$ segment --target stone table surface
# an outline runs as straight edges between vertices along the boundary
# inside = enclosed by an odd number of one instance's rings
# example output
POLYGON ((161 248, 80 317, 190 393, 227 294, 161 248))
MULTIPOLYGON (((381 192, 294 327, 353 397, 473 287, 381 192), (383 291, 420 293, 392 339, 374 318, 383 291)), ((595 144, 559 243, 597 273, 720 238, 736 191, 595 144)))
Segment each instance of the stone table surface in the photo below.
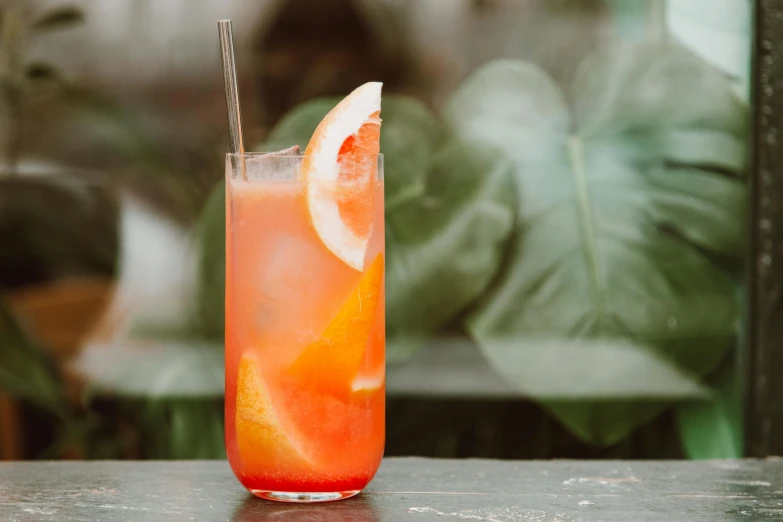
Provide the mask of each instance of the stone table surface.
POLYGON ((253 498, 239 485, 225 461, 170 461, 0 462, 0 521, 276 521, 374 522, 379 521, 445 522, 454 521, 518 522, 628 521, 738 521, 783 520, 783 460, 674 462, 648 461, 548 461, 439 460, 418 458, 388 458, 366 491, 353 499, 317 505, 281 504, 253 498))

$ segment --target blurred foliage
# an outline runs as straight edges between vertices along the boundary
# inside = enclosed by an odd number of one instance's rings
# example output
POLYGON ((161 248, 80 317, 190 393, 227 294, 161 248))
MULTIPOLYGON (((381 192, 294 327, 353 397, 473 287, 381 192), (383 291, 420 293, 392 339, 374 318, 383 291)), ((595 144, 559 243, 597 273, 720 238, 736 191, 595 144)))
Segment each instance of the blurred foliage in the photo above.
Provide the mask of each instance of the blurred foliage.
MULTIPOLYGON (((737 364, 736 357, 728 357, 706 381, 716 391, 708 400, 698 401, 685 401, 677 406, 676 411, 678 431, 687 456, 692 459, 721 459, 742 458, 744 454, 743 443, 743 401, 744 395, 740 370, 742 366, 737 364)), ((740 349, 735 350, 740 356, 740 349)))
POLYGON ((62 415, 69 410, 66 397, 58 371, 53 361, 43 348, 30 339, 6 303, 0 300, 0 358, 0 389, 19 397, 57 416, 62 415))
MULTIPOLYGON (((564 93, 546 75, 530 63, 498 61, 479 69, 454 95, 447 108, 448 119, 466 139, 490 143, 504 150, 515 163, 520 202, 519 222, 508 269, 466 324, 495 369, 547 405, 551 412, 583 438, 601 446, 613 443, 672 404, 669 390, 661 388, 661 400, 653 395, 645 402, 622 400, 622 388, 614 398, 585 392, 580 401, 552 400, 526 387, 511 353, 525 344, 578 339, 583 346, 623 339, 628 350, 652 350, 674 367, 681 367, 698 378, 713 370, 734 342, 740 311, 726 266, 739 268, 744 248, 745 185, 747 110, 732 96, 725 77, 677 46, 644 44, 613 47, 596 53, 582 64, 571 89, 564 93)), ((584 375, 600 375, 616 361, 599 357, 580 359, 584 375)), ((619 366, 617 377, 629 378, 628 368, 619 366)))
MULTIPOLYGON (((744 344, 747 317, 743 314, 740 319, 736 342, 731 353, 705 381, 714 391, 706 400, 681 402, 675 409, 678 433, 686 455, 692 459, 719 459, 740 458, 744 456, 744 419, 746 356, 744 344)), ((742 309, 747 305, 742 278, 735 277, 735 293, 742 309)))
MULTIPOLYGON (((532 397, 581 440, 600 448, 624 445, 629 433, 674 404, 683 449, 693 458, 737 457, 741 450, 741 388, 736 361, 725 356, 735 345, 741 307, 734 294, 744 246, 747 107, 736 101, 725 76, 676 45, 667 44, 660 9, 608 1, 618 27, 630 35, 643 16, 649 42, 604 48, 603 0, 537 2, 512 45, 514 54, 529 61, 501 60, 479 69, 455 92, 440 117, 414 98, 384 95, 381 147, 385 160, 389 362, 402 362, 444 328, 465 328, 500 376, 532 397)), ((133 111, 64 78, 53 64, 25 60, 25 43, 43 31, 75 27, 84 17, 77 8, 62 5, 32 18, 22 0, 0 5, 0 79, 7 171, 16 173, 28 107, 56 100, 97 135, 102 153, 122 155, 168 197, 162 205, 187 223, 197 213, 198 283, 191 324, 165 331, 133 330, 132 337, 149 343, 150 350, 114 351, 107 360, 86 361, 102 369, 78 406, 69 402, 55 363, 0 301, 0 387, 53 418, 59 436, 41 456, 58 457, 74 450, 89 458, 223 458, 220 346, 223 334, 225 267, 225 185, 220 181, 201 210, 208 184, 221 172, 219 148, 178 136, 175 147, 163 146, 133 111)), ((116 262, 116 208, 102 224, 89 215, 57 209, 116 204, 108 192, 83 194, 46 179, 47 212, 26 204, 29 181, 6 176, 0 202, 0 231, 12 229, 19 244, 0 253, 0 269, 29 270, 25 284, 79 272, 73 265, 114 273, 116 262), (39 260, 59 259, 57 270, 38 268, 39 260), (94 245, 83 233, 101 232, 94 245)), ((277 123, 259 150, 279 150, 298 143, 303 149, 316 126, 338 98, 317 98, 295 108, 277 123)), ((497 443, 498 435, 480 431, 493 423, 486 418, 473 434, 483 452, 497 443)), ((319 82, 292 74, 289 79, 305 86, 289 97, 304 100, 319 82)), ((451 433, 439 433, 435 453, 452 456, 451 433)), ((314 67, 315 72, 342 86, 332 67, 314 67)), ((510 405, 495 416, 526 415, 510 405)), ((415 426, 435 416, 423 407, 415 426)), ((513 425, 514 434, 527 429, 521 419, 513 425)), ((547 432, 533 439, 547 445, 547 432)))
POLYGON ((52 425, 54 436, 38 454, 39 458, 81 457, 90 459, 119 458, 225 458, 223 435, 222 366, 222 351, 206 347, 200 351, 190 347, 155 346, 154 350, 138 352, 128 357, 110 349, 102 349, 103 359, 93 362, 100 366, 102 379, 90 383, 84 390, 82 400, 77 404, 69 398, 57 365, 46 349, 34 342, 7 306, 0 300, 0 389, 41 411, 39 421, 52 425))
POLYGON ((46 81, 59 77, 56 68, 48 63, 27 63, 24 51, 29 40, 44 32, 72 27, 83 21, 83 14, 78 8, 70 6, 59 6, 45 12, 36 18, 30 16, 29 5, 17 0, 7 0, 0 8, 0 100, 3 111, 3 131, 5 142, 4 152, 5 168, 10 175, 15 174, 20 154, 24 120, 24 108, 30 98, 36 95, 46 81))
POLYGON ((135 400, 123 400, 119 406, 122 413, 138 433, 131 447, 136 458, 151 459, 226 459, 223 429, 223 398, 209 400, 201 399, 181 399, 169 398, 162 400, 143 398, 135 400))
POLYGON ((33 340, 8 305, 0 297, 0 391, 8 393, 38 411, 51 426, 54 436, 46 442, 47 446, 39 456, 43 458, 57 458, 69 455, 78 455, 86 458, 117 457, 120 453, 112 447, 117 444, 115 437, 105 437, 106 426, 102 419, 92 412, 77 409, 70 402, 62 376, 54 360, 46 349, 33 340))
MULTIPOLYGON (((656 41, 673 38, 726 75, 739 99, 749 104, 749 87, 752 26, 750 19, 753 5, 742 0, 646 2, 629 2, 622 0, 606 0, 612 16, 615 34, 624 40, 637 41, 647 38, 656 41)), ((742 377, 744 373, 742 359, 743 349, 738 344, 734 349, 734 356, 727 358, 706 382, 713 390, 712 396, 706 400, 681 402, 676 409, 679 434, 687 456, 691 458, 734 458, 743 456, 743 394, 742 377)), ((743 300, 742 281, 736 280, 736 287, 741 304, 743 300)), ((745 319, 743 315, 740 319, 741 330, 745 319)), ((744 338, 740 331, 738 339, 744 338)))
MULTIPOLYGON (((603 48, 584 60, 565 92, 537 67, 527 62, 499 61, 481 68, 456 91, 445 110, 447 126, 414 100, 385 96, 381 150, 385 152, 387 201, 387 324, 390 362, 400 361, 468 306, 467 328, 493 367, 511 383, 542 404, 580 438, 598 446, 610 446, 681 400, 705 399, 711 392, 700 380, 714 370, 734 344, 740 311, 731 279, 740 272, 744 241, 745 188, 747 109, 732 96, 726 78, 681 48, 670 44, 644 43, 603 48)), ((222 296, 225 189, 218 187, 201 222, 203 303, 212 306, 222 296)), ((325 99, 305 103, 283 118, 260 149, 270 151, 298 144, 304 148, 315 127, 337 100, 325 99)), ((223 321, 216 309, 202 311, 216 334, 223 321)))
POLYGON ((536 402, 512 398, 504 399, 475 397, 462 399, 442 397, 404 397, 392 395, 387 397, 386 456, 407 456, 416 455, 440 458, 566 459, 681 459, 686 457, 681 446, 673 412, 669 410, 654 422, 641 427, 628 437, 611 446, 601 447, 587 443, 575 436, 536 402))
POLYGON ((652 1, 604 0, 609 10, 613 24, 613 33, 625 41, 637 41, 648 39, 655 41, 672 40, 684 46, 727 76, 736 95, 746 103, 750 102, 753 25, 752 20, 754 3, 744 0, 687 0, 652 1))
POLYGON ((226 199, 225 181, 220 181, 210 195, 197 224, 196 230, 198 250, 198 277, 197 298, 194 311, 193 329, 208 339, 223 341, 225 313, 226 217, 226 199))
MULTIPOLYGON (((384 152, 385 178, 387 265, 387 316, 388 358, 392 363, 404 360, 438 329, 481 295, 498 268, 513 221, 514 194, 511 182, 511 162, 486 145, 466 143, 448 133, 442 123, 421 103, 409 98, 391 95, 383 99, 381 148, 384 152)), ((220 184, 209 201, 199 226, 200 260, 200 310, 198 323, 206 325, 209 334, 222 337, 225 257, 225 188, 220 184)), ((295 109, 274 128, 260 150, 273 151, 296 145, 305 148, 318 123, 339 100, 330 98, 311 101, 295 109)))
MULTIPOLYGON (((115 276, 119 258, 119 206, 115 184, 104 178, 88 178, 77 169, 56 168, 42 172, 25 170, 22 177, 19 161, 25 144, 27 116, 34 111, 77 117, 82 132, 97 131, 100 135, 98 155, 116 155, 131 161, 138 172, 146 174, 170 199, 167 209, 176 217, 194 215, 204 199, 196 179, 185 179, 180 172, 193 172, 140 124, 138 117, 114 100, 66 79, 54 64, 26 60, 26 46, 44 32, 75 27, 85 19, 78 7, 60 5, 35 16, 33 5, 16 0, 0 4, 0 120, 4 142, 0 164, 0 234, 4 242, 0 254, 0 290, 13 291, 68 278, 95 275, 115 276)), ((31 422, 51 426, 55 434, 51 440, 37 440, 27 446, 43 458, 58 458, 66 455, 90 458, 117 458, 130 453, 143 458, 217 458, 224 457, 221 414, 214 401, 223 388, 221 364, 222 351, 211 346, 206 350, 166 345, 152 353, 106 352, 116 360, 100 361, 102 378, 90 383, 81 404, 69 398, 51 347, 34 342, 3 304, 0 326, 0 388, 39 412, 31 422), (94 396, 100 403, 111 402, 108 410, 95 409, 94 396)), ((188 158, 198 163, 202 154, 189 154, 188 158)), ((211 163, 200 161, 206 169, 211 163)))
MULTIPOLYGON (((132 187, 166 216, 189 226, 199 215, 215 179, 222 174, 223 133, 204 132, 188 139, 156 135, 153 126, 144 122, 138 111, 94 90, 59 78, 50 83, 58 101, 42 100, 37 106, 39 110, 59 111, 64 118, 70 118, 80 127, 91 150, 86 152, 92 156, 102 156, 98 161, 107 163, 109 173, 120 177, 125 185, 132 187), (117 171, 113 171, 113 162, 124 166, 117 171)), ((161 124, 163 120, 155 119, 156 123, 161 124)))
MULTIPOLYGON (((152 183, 163 196, 163 205, 169 215, 189 221, 198 213, 206 195, 203 180, 205 170, 212 181, 220 167, 213 160, 218 154, 208 148, 206 137, 195 145, 188 140, 178 140, 175 146, 163 143, 140 118, 138 114, 109 97, 66 78, 54 64, 26 58, 26 47, 40 35, 56 30, 75 28, 84 21, 84 14, 76 7, 67 5, 57 6, 36 15, 34 5, 18 0, 9 0, 0 7, 0 110, 0 133, 5 142, 0 159, 0 165, 11 177, 17 173, 19 160, 26 147, 25 140, 36 141, 41 136, 28 130, 28 123, 41 114, 54 115, 78 125, 81 138, 93 148, 89 153, 92 160, 114 156, 122 159, 132 167, 122 173, 124 180, 142 186, 152 183)), ((53 121, 45 119, 37 125, 49 125, 53 121)))
POLYGON ((70 98, 78 89, 64 81, 55 66, 47 63, 26 61, 26 45, 40 33, 74 27, 84 20, 82 12, 73 6, 58 6, 33 17, 29 4, 15 0, 10 0, 0 7, 0 105, 3 122, 2 133, 6 143, 0 163, 6 176, 0 179, 2 186, 0 201, 0 232, 5 242, 0 257, 0 288, 19 287, 58 278, 93 273, 114 274, 118 248, 117 225, 118 211, 114 194, 107 184, 81 180, 74 169, 61 171, 50 175, 19 178, 18 173, 26 111, 40 96, 56 94, 63 98, 70 98))

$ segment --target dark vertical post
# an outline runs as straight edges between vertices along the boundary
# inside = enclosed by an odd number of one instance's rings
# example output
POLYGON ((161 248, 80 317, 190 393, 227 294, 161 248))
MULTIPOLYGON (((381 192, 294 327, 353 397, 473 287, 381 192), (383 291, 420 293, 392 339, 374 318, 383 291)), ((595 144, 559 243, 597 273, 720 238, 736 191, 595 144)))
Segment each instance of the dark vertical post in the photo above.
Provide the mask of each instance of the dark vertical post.
POLYGON ((753 162, 751 172, 750 209, 750 256, 748 266, 748 299, 746 417, 745 450, 748 457, 764 457, 772 455, 783 455, 783 134, 783 0, 758 0, 756 4, 752 104, 754 110, 753 125, 753 162))

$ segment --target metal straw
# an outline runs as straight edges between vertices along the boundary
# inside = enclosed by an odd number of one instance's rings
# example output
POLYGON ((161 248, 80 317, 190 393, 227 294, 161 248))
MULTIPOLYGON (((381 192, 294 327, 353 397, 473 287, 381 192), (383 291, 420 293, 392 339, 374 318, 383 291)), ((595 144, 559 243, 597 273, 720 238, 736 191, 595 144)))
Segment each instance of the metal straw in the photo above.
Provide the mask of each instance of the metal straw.
MULTIPOLYGON (((231 152, 235 154, 244 154, 239 100, 234 52, 232 27, 230 19, 218 21, 219 35, 224 76, 231 152)), ((244 158, 239 158, 243 177, 245 179, 244 158)))

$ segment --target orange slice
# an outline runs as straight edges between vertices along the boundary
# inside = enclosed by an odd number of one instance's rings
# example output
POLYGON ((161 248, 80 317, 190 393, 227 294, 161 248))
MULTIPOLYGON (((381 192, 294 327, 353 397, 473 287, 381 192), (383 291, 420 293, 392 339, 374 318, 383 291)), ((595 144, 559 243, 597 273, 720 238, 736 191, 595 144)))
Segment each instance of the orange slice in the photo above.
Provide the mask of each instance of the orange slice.
POLYGON ((355 396, 357 392, 365 393, 380 389, 385 383, 385 290, 382 286, 378 302, 378 307, 376 312, 373 326, 364 351, 362 363, 358 372, 352 383, 352 390, 355 396))
POLYGON ((265 469, 274 470, 282 474, 307 472, 313 468, 311 460, 300 446, 284 429, 270 399, 267 388, 261 376, 258 363, 252 355, 244 354, 240 362, 237 380, 236 405, 236 436, 239 453, 245 470, 265 469))
POLYGON ((362 270, 367 246, 372 230, 374 199, 374 190, 377 174, 377 156, 379 152, 381 83, 371 82, 359 87, 344 99, 325 116, 316 129, 306 149, 301 168, 302 177, 306 184, 308 208, 313 226, 326 247, 345 263, 357 270, 362 270))
POLYGON ((352 384, 363 362, 365 349, 374 323, 379 300, 382 290, 384 263, 383 255, 379 253, 376 258, 319 339, 306 347, 302 353, 289 368, 288 373, 299 382, 334 396, 344 398, 351 392, 352 384))

